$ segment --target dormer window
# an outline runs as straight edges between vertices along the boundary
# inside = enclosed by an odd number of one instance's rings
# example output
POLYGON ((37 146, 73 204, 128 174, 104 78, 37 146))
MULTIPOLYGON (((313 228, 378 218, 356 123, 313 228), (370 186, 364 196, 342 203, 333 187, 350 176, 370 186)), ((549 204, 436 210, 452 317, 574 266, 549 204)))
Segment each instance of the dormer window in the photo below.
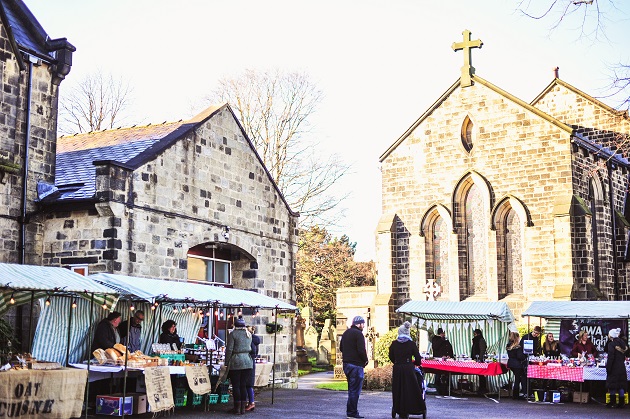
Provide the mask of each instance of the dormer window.
POLYGON ((472 139, 473 133, 473 127, 474 125, 471 119, 467 115, 462 125, 461 132, 461 138, 462 144, 465 150, 470 153, 473 147, 473 143, 472 139))

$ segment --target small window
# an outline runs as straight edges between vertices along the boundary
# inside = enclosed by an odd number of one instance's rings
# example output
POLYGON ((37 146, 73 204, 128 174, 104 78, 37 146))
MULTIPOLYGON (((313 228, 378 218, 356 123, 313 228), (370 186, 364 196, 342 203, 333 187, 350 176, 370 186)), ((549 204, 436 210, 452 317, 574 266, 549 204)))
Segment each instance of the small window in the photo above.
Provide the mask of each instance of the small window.
POLYGON ((230 270, 231 266, 230 262, 226 261, 207 258, 199 256, 188 255, 188 279, 191 280, 201 281, 224 284, 231 284, 231 274, 230 270))
POLYGON ((86 276, 88 275, 88 265, 70 265, 69 268, 72 271, 81 275, 86 276))
POLYGON ((470 153, 473 147, 473 143, 472 139, 473 133, 473 127, 474 125, 471 119, 467 115, 462 125, 461 132, 461 136, 462 144, 466 151, 470 153))

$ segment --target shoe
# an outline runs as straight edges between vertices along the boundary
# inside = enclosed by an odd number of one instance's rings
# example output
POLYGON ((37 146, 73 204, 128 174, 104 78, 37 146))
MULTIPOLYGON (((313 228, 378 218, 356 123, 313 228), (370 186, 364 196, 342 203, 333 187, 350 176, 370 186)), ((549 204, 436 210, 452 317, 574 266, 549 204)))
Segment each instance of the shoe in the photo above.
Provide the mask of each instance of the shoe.
POLYGON ((347 419, 365 419, 365 417, 358 414, 354 415, 347 415, 347 419))
POLYGON ((251 402, 253 403, 248 403, 245 409, 245 411, 253 411, 255 408, 255 402, 251 402))

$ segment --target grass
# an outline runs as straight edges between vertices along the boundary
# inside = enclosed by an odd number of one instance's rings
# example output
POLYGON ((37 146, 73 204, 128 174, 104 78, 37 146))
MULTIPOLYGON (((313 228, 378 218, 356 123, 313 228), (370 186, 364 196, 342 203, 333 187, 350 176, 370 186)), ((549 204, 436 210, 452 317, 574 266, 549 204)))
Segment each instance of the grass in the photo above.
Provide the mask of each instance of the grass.
POLYGON ((347 391, 348 389, 348 385, 347 381, 340 381, 338 382, 322 383, 315 386, 315 387, 319 389, 323 389, 335 391, 347 391))

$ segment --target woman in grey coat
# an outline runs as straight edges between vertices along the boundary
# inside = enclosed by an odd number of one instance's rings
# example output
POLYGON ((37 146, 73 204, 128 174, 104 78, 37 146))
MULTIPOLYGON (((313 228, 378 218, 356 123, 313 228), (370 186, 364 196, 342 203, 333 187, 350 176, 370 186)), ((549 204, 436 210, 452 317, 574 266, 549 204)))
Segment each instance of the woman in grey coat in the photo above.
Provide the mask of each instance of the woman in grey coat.
POLYGON ((225 363, 228 369, 228 375, 232 384, 234 400, 234 407, 228 413, 243 414, 247 403, 247 383, 253 366, 253 362, 250 356, 252 337, 251 333, 247 330, 244 319, 240 317, 234 322, 234 329, 227 337, 225 357, 225 363))

